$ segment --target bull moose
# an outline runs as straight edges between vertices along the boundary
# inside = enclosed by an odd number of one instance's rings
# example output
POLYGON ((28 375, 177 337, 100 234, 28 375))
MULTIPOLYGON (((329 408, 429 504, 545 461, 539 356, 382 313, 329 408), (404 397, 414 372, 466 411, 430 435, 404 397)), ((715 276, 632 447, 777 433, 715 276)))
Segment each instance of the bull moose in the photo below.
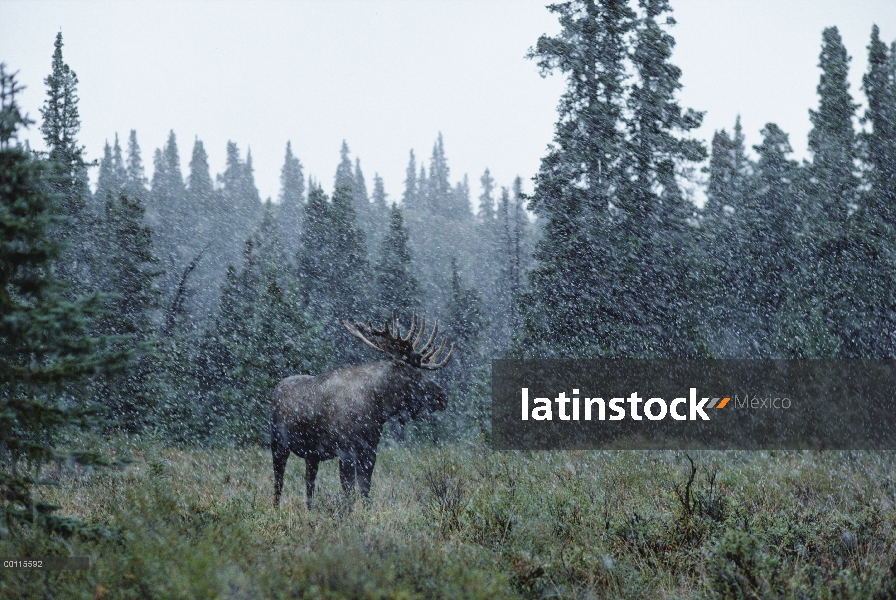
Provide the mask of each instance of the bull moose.
POLYGON ((379 330, 369 323, 367 327, 342 321, 343 326, 366 345, 386 355, 388 360, 332 370, 316 376, 296 375, 282 380, 272 392, 271 445, 275 480, 274 503, 278 507, 282 491, 284 471, 290 452, 306 460, 305 481, 307 506, 311 507, 319 461, 338 458, 341 484, 346 495, 350 494, 356 477, 363 497, 368 497, 377 448, 385 422, 393 417, 405 421, 425 411, 441 411, 447 407, 447 394, 439 385, 423 377, 422 370, 436 370, 445 367, 452 358, 455 348, 454 342, 445 357, 439 360, 445 348, 446 340, 437 345, 438 321, 436 321, 427 341, 421 346, 426 327, 426 319, 419 319, 415 310, 409 331, 403 337, 396 313, 379 330))

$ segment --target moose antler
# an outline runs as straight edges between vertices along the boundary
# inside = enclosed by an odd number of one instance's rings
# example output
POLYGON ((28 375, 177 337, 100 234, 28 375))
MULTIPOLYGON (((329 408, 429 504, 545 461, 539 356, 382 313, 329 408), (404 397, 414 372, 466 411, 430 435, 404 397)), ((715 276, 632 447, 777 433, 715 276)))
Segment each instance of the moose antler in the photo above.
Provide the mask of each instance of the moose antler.
POLYGON ((406 364, 422 369, 437 370, 447 365, 452 359, 456 344, 452 343, 448 352, 441 361, 437 362, 445 347, 447 341, 443 337, 438 347, 434 344, 438 331, 438 320, 436 320, 429 338, 421 348, 420 343, 425 336, 426 320, 419 317, 415 309, 410 328, 406 335, 402 336, 397 313, 393 310, 391 325, 387 319, 380 330, 369 322, 367 327, 359 323, 353 324, 342 320, 343 326, 353 335, 372 348, 406 364))

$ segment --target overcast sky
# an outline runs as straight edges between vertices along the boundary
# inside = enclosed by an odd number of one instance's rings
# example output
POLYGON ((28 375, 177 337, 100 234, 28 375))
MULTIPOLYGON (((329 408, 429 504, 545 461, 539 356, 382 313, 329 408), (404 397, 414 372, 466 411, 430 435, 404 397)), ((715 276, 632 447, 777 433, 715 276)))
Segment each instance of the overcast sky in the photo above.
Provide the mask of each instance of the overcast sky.
MULTIPOLYGON (((195 136, 205 142, 213 174, 223 171, 226 141, 235 140, 243 153, 251 147, 261 197, 277 197, 285 144, 289 139, 306 172, 331 190, 341 142, 345 138, 371 186, 375 171, 381 175, 391 198, 400 198, 410 148, 428 161, 437 132, 442 131, 453 181, 469 173, 475 199, 482 171, 488 166, 500 185, 509 185, 516 174, 524 177, 527 189, 551 138, 563 81, 559 75, 542 80, 534 63, 523 56, 542 33, 555 34, 560 27, 541 2, 510 0, 279 2, 98 1, 68 2, 0 0, 0 57, 28 88, 20 100, 33 119, 39 119, 56 32, 63 31, 65 61, 78 73, 82 127, 80 139, 91 159, 101 157, 104 142, 118 133, 124 148, 129 129, 136 129, 150 177, 153 151, 164 143, 171 128, 177 136, 185 176, 195 136)), ((707 113, 698 137, 708 141, 715 129, 730 128, 741 113, 748 144, 758 143, 761 126, 774 120, 790 135, 797 157, 805 157, 809 107, 815 107, 821 30, 836 24, 852 57, 851 90, 857 102, 865 100, 860 88, 872 23, 879 24, 885 42, 896 39, 896 12, 892 0, 837 1, 807 0, 671 0, 678 25, 671 31, 678 42, 673 61, 683 69, 681 104, 707 113)), ((34 147, 42 147, 35 125, 29 137, 34 147)))

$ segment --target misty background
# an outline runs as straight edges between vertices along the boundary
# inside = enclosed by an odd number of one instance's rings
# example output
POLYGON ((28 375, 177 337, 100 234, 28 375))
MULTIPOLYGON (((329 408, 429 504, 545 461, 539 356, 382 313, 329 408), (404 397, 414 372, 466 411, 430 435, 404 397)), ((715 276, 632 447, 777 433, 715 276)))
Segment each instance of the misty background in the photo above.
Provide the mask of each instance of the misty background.
MULTIPOLYGON (((234 140, 243 152, 251 148, 260 196, 277 202, 280 171, 287 139, 309 175, 330 187, 343 138, 369 178, 378 172, 392 201, 401 197, 409 148, 427 157, 438 132, 443 132, 453 178, 468 174, 474 182, 486 167, 505 186, 519 174, 527 191, 553 133, 557 101, 565 86, 561 75, 541 79, 535 64, 523 57, 541 34, 555 35, 560 27, 540 1, 315 2, 75 2, 0 0, 0 54, 26 87, 19 104, 35 119, 46 95, 42 81, 49 71, 54 36, 63 31, 66 60, 78 74, 82 125, 79 137, 89 160, 102 158, 103 144, 136 128, 147 158, 175 132, 181 145, 184 170, 194 136, 204 141, 212 173, 223 172, 227 140, 234 140)), ((715 130, 731 127, 740 113, 748 150, 760 140, 759 130, 769 121, 789 132, 796 159, 807 157, 808 110, 815 106, 821 30, 836 24, 852 60, 849 77, 854 98, 863 103, 859 88, 867 63, 868 31, 876 22, 885 41, 896 37, 896 12, 889 1, 779 1, 723 2, 683 0, 673 3, 676 45, 672 62, 682 69, 681 104, 706 113, 702 126, 691 134, 709 143, 715 130)), ((33 128, 23 136, 35 149, 44 147, 38 130, 33 128)), ((89 170, 94 185, 98 169, 89 170)))

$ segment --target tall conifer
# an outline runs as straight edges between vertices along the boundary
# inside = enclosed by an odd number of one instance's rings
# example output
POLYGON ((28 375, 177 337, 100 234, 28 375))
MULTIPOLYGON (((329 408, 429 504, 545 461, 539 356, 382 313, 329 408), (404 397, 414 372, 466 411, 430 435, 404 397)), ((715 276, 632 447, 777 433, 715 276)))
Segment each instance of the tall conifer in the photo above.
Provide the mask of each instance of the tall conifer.
POLYGON ((125 376, 100 380, 98 394, 110 409, 114 422, 124 430, 134 432, 141 430, 148 423, 157 398, 151 389, 156 357, 156 325, 158 321, 161 297, 156 280, 161 273, 159 259, 155 256, 151 228, 145 223, 144 210, 139 198, 132 198, 122 191, 116 196, 110 192, 106 196, 102 223, 103 267, 99 286, 109 294, 104 301, 104 314, 99 323, 99 330, 103 335, 114 336, 122 340, 118 344, 122 349, 135 354, 125 376))
POLYGON ((610 321, 623 322, 627 319, 614 295, 613 246, 594 242, 609 237, 610 205, 623 180, 620 162, 625 153, 624 123, 627 40, 635 25, 635 14, 625 0, 579 1, 550 5, 547 9, 558 15, 562 29, 556 37, 542 36, 527 56, 537 60, 544 76, 557 69, 567 77, 567 88, 560 101, 553 142, 537 173, 531 207, 545 221, 543 237, 535 252, 537 263, 530 275, 531 289, 522 302, 523 322, 519 351, 532 356, 595 356, 618 355, 623 348, 617 329, 609 326, 610 321))
POLYGON ((870 128, 863 136, 865 159, 870 168, 868 179, 870 189, 864 202, 871 221, 877 219, 896 226, 896 170, 893 166, 896 162, 896 52, 890 52, 880 37, 879 28, 875 25, 872 29, 871 38, 868 48, 868 71, 863 77, 863 87, 868 101, 863 120, 870 128))
POLYGON ((304 203, 305 185, 301 162, 293 155, 290 142, 287 142, 285 158, 280 177, 281 191, 280 189, 278 219, 281 239, 288 254, 293 257, 298 249, 301 226, 302 207, 304 203))
POLYGON ((135 130, 131 130, 129 135, 126 167, 127 185, 127 192, 132 196, 144 198, 146 191, 146 179, 140 149, 135 130))
POLYGON ((699 328, 698 311, 693 311, 694 291, 702 286, 696 278, 696 247, 690 221, 694 218, 695 207, 682 191, 677 179, 707 156, 702 142, 686 136, 701 124, 703 114, 679 106, 676 95, 681 86, 681 70, 670 62, 675 41, 658 20, 663 20, 667 27, 675 24, 668 0, 640 0, 641 17, 636 26, 632 58, 636 79, 631 85, 627 100, 628 147, 625 159, 626 177, 617 201, 622 211, 615 238, 625 256, 622 287, 625 292, 620 302, 628 308, 619 332, 625 331, 626 352, 642 356, 685 357, 704 353, 699 328), (642 294, 640 287, 650 285, 651 294, 642 294))
POLYGON ((100 160, 97 186, 94 196, 95 200, 93 204, 96 211, 101 213, 107 194, 117 195, 127 187, 127 176, 123 162, 121 150, 116 133, 115 137, 114 150, 106 141, 103 158, 100 160))
POLYGON ((390 211, 387 200, 388 194, 385 192, 383 180, 378 174, 374 174, 374 186, 369 207, 369 229, 367 230, 369 254, 374 257, 376 256, 387 230, 388 230, 390 217, 390 211))
POLYGON ((43 119, 40 129, 49 152, 48 157, 54 167, 54 175, 48 183, 58 196, 67 219, 67 226, 56 233, 70 245, 70 249, 57 265, 62 278, 68 282, 74 294, 82 294, 91 289, 93 275, 96 269, 94 241, 96 233, 96 223, 87 206, 90 195, 84 149, 77 139, 81 124, 79 114, 77 89, 78 79, 76 74, 63 59, 62 49, 63 45, 61 31, 56 36, 50 76, 45 79, 48 94, 40 111, 43 119))
POLYGON ((493 192, 495 188, 495 182, 487 167, 480 180, 482 189, 482 193, 479 197, 479 205, 477 215, 481 224, 487 229, 494 220, 495 216, 495 200, 493 196, 493 192))
POLYGON ((59 446, 70 429, 95 425, 95 414, 91 412, 85 384, 89 377, 120 363, 121 356, 108 352, 104 341, 87 334, 87 312, 95 309, 98 296, 83 297, 75 301, 66 300, 62 284, 54 277, 52 262, 59 258, 64 246, 52 229, 66 225, 67 211, 62 207, 61 196, 48 193, 47 183, 55 167, 35 158, 15 141, 20 130, 32 123, 18 108, 16 97, 21 88, 0 62, 0 488, 0 490, 0 537, 17 536, 33 526, 68 535, 79 525, 76 521, 54 514, 57 508, 34 497, 34 487, 41 479, 41 467, 50 461, 100 463, 103 458, 87 447, 65 453, 59 446))
POLYGON ((75 72, 64 62, 62 51, 63 44, 61 31, 55 39, 51 74, 44 80, 47 87, 47 97, 40 111, 43 118, 41 128, 46 146, 49 150, 48 160, 57 164, 59 175, 53 183, 54 190, 61 195, 63 206, 73 223, 78 223, 82 216, 88 192, 87 185, 87 164, 84 159, 85 148, 76 140, 81 126, 78 106, 79 100, 77 93, 78 78, 75 72))
POLYGON ((434 145, 430 162, 429 176, 427 180, 426 197, 426 208, 430 213, 451 217, 454 213, 453 196, 449 178, 450 173, 445 154, 442 135, 440 131, 434 145))
MULTIPOLYGON (((352 190, 348 185, 337 188, 331 203, 318 185, 312 185, 304 208, 301 244, 297 259, 297 267, 301 293, 305 304, 316 319, 320 320, 327 334, 333 336, 341 335, 339 320, 364 318, 371 308, 370 269, 366 256, 366 240, 364 231, 356 225, 352 190)), ((338 361, 360 358, 361 354, 355 345, 338 346, 338 361)))
POLYGON ((850 285, 856 267, 853 263, 864 244, 860 243, 854 225, 848 219, 850 212, 858 203, 859 181, 856 171, 857 139, 853 123, 857 106, 849 93, 848 72, 849 58, 836 26, 823 30, 819 67, 822 71, 817 89, 819 100, 818 111, 810 110, 811 129, 808 139, 812 160, 802 181, 804 199, 800 216, 802 221, 799 257, 793 284, 780 318, 779 344, 786 355, 804 358, 824 358, 836 356, 841 353, 841 339, 855 334, 848 325, 862 302, 857 303, 863 292, 850 285))
POLYGON ((744 261, 747 266, 742 273, 743 279, 738 290, 740 302, 752 309, 745 316, 745 335, 753 346, 744 350, 747 358, 767 358, 780 357, 780 342, 775 339, 780 317, 788 291, 796 282, 795 272, 800 221, 799 193, 796 179, 798 166, 789 156, 792 152, 788 137, 775 123, 769 123, 762 130, 763 142, 753 147, 758 156, 755 172, 744 213, 742 234, 751 241, 745 249, 744 261))
POLYGON ((378 261, 375 266, 376 284, 377 315, 380 319, 389 318, 394 310, 400 315, 407 315, 420 306, 422 300, 418 283, 412 272, 412 262, 409 244, 409 235, 404 223, 402 213, 399 207, 393 205, 390 214, 389 225, 380 247, 378 261))
POLYGON ((411 149, 408 166, 406 171, 405 188, 402 198, 402 206, 405 210, 410 209, 416 209, 418 206, 418 189, 416 163, 413 149, 411 149))

